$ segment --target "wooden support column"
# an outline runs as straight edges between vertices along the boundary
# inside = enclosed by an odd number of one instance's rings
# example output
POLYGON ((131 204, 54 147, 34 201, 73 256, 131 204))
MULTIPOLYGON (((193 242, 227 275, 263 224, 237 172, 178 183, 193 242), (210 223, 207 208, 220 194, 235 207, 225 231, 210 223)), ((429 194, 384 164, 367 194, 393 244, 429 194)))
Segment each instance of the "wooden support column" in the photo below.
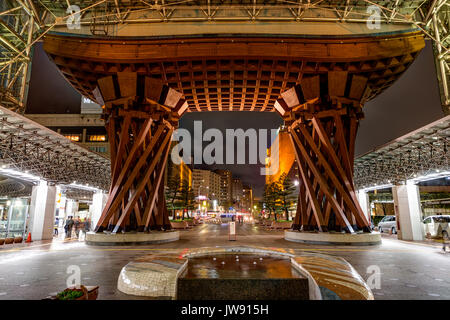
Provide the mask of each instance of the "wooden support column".
POLYGON ((166 230, 171 228, 165 202, 163 177, 169 153, 172 134, 178 124, 178 120, 187 107, 186 102, 181 98, 181 94, 155 79, 138 75, 131 72, 120 72, 115 75, 102 78, 98 80, 98 86, 93 92, 97 100, 104 104, 104 116, 111 147, 111 185, 108 199, 95 230, 99 232, 106 230, 115 233, 119 231, 148 231, 153 229, 166 230), (151 219, 155 211, 158 215, 151 219))
POLYGON ((301 84, 282 93, 277 103, 277 110, 283 117, 291 139, 301 177, 300 188, 296 217, 293 224, 293 229, 305 231, 343 231, 351 233, 358 231, 370 232, 369 223, 358 203, 353 182, 354 143, 359 120, 363 117, 362 108, 367 81, 363 79, 354 77, 343 71, 331 71, 326 75, 318 75, 303 79, 301 84))

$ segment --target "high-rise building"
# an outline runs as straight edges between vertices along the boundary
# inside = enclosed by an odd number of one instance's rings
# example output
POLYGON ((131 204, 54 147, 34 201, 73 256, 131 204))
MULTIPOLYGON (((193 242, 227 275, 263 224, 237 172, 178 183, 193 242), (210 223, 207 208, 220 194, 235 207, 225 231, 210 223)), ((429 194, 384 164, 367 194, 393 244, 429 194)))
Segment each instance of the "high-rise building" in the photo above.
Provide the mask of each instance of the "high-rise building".
MULTIPOLYGON (((168 179, 177 178, 180 182, 180 186, 183 182, 187 182, 190 187, 192 187, 193 174, 191 168, 187 165, 183 161, 179 156, 176 156, 180 159, 177 159, 179 164, 174 164, 172 157, 177 155, 176 154, 169 158, 167 162, 164 180, 166 187, 168 179)), ((172 144, 172 148, 176 143, 175 140, 172 144)))
POLYGON ((275 157, 276 153, 274 155, 270 154, 270 147, 267 151, 268 155, 268 159, 266 161, 266 172, 268 172, 268 164, 270 164, 273 169, 277 167, 276 163, 278 163, 278 170, 272 175, 266 174, 266 184, 277 182, 282 174, 285 173, 289 178, 296 186, 300 183, 301 179, 294 150, 291 141, 289 137, 289 133, 285 130, 281 129, 274 143, 278 145, 278 154, 278 158, 275 157))
POLYGON ((214 171, 214 172, 220 175, 221 179, 220 186, 219 205, 223 207, 226 211, 232 204, 232 174, 230 170, 222 170, 218 169, 214 171))
POLYGON ((238 178, 233 178, 232 189, 232 199, 234 206, 235 209, 241 209, 242 203, 241 203, 243 195, 243 186, 242 181, 238 178))
POLYGON ((219 200, 220 193, 220 189, 221 177, 217 174, 212 171, 208 170, 194 169, 193 172, 192 188, 196 197, 200 196, 204 196, 210 200, 219 200))
POLYGON ((104 121, 101 116, 102 112, 102 107, 85 97, 81 97, 80 107, 80 113, 63 113, 59 114, 47 113, 39 113, 34 114, 26 113, 25 116, 30 119, 57 132, 70 140, 83 146, 92 151, 103 155, 109 157, 109 143, 104 121))
POLYGON ((252 212, 253 204, 253 192, 251 187, 247 185, 244 185, 243 188, 242 207, 242 211, 245 212, 251 213, 252 212))

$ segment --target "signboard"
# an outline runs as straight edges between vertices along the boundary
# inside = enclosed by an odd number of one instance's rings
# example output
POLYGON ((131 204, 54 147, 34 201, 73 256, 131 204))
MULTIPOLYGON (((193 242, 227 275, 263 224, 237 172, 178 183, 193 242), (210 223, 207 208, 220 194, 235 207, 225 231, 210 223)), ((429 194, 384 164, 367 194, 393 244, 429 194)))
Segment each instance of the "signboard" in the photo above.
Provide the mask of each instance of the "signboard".
POLYGON ((83 96, 81 102, 81 114, 101 114, 103 111, 101 106, 88 98, 87 98, 83 96))
POLYGON ((235 223, 236 222, 232 221, 230 222, 229 223, 229 240, 231 241, 235 241, 236 239, 236 230, 235 223))

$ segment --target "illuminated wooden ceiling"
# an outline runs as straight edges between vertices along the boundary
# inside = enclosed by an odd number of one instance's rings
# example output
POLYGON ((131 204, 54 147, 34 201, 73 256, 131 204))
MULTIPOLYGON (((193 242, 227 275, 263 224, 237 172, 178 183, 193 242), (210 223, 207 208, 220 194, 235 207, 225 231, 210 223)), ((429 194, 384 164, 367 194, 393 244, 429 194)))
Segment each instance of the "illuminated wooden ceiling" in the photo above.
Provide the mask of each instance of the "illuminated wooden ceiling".
POLYGON ((150 39, 106 39, 53 35, 46 35, 44 42, 44 48, 70 83, 82 94, 93 99, 92 91, 95 87, 97 79, 121 71, 131 71, 161 79, 171 87, 182 92, 189 104, 189 111, 274 111, 273 106, 280 93, 301 82, 304 76, 326 73, 333 70, 337 71, 344 70, 352 74, 362 75, 368 77, 370 91, 367 95, 367 99, 372 98, 391 85, 406 69, 424 46, 423 34, 416 32, 402 34, 373 37, 336 39, 337 38, 251 37, 206 38, 150 39))

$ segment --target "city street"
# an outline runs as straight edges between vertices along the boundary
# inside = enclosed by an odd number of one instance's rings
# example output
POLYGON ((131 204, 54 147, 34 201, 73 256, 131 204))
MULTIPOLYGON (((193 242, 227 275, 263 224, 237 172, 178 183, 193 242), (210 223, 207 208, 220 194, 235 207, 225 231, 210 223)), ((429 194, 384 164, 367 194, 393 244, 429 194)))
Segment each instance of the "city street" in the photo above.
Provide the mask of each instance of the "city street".
POLYGON ((381 288, 372 290, 376 299, 450 299, 450 253, 443 253, 438 244, 434 245, 401 241, 392 236, 385 235, 381 245, 360 247, 354 246, 327 246, 309 245, 284 241, 282 231, 270 231, 248 224, 236 226, 237 236, 235 241, 228 241, 228 225, 204 224, 185 231, 180 231, 180 241, 158 245, 136 246, 110 246, 88 246, 77 240, 69 240, 39 241, 28 244, 6 245, 0 247, 0 299, 40 299, 66 288, 67 268, 72 265, 80 266, 82 283, 86 285, 100 285, 99 299, 135 299, 116 290, 117 279, 122 267, 131 260, 151 252, 177 249, 222 246, 254 245, 268 248, 273 247, 283 248, 288 252, 306 251, 317 252, 342 257, 352 264, 365 280, 371 275, 367 273, 368 266, 379 266, 381 273, 381 288))

